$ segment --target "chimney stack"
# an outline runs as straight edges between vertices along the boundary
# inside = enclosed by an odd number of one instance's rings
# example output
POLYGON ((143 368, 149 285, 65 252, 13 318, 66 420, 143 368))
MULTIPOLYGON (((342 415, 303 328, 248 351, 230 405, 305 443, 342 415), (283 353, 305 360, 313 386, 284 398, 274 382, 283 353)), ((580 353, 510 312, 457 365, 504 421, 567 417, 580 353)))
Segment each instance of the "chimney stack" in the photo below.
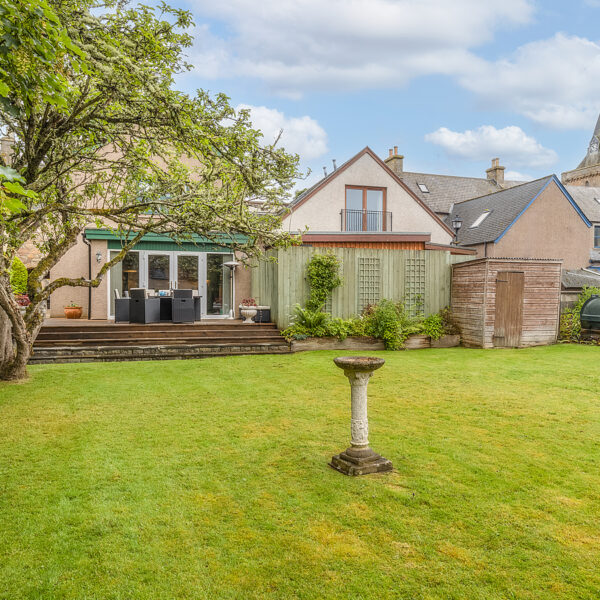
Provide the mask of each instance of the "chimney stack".
POLYGON ((504 173, 505 167, 499 165, 499 158, 493 158, 491 163, 491 167, 486 170, 487 178, 489 180, 495 181, 498 185, 502 187, 504 183, 504 173))
POLYGON ((389 155, 384 161, 389 168, 399 177, 403 177, 403 162, 404 156, 398 154, 398 146, 394 146, 393 150, 389 148, 389 155))

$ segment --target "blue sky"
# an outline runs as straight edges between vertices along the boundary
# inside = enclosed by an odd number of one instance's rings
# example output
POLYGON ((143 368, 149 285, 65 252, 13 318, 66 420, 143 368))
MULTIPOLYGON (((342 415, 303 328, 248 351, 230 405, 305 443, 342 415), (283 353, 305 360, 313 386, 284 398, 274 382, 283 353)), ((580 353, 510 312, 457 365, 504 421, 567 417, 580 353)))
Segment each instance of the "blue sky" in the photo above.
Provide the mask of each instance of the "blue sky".
POLYGON ((194 70, 178 79, 177 86, 191 93, 197 88, 226 93, 234 106, 250 107, 254 123, 269 140, 283 127, 283 146, 301 156, 303 169, 313 169, 307 184, 321 176, 324 164, 330 170, 333 157, 340 164, 367 145, 384 158, 391 146, 398 145, 407 170, 483 177, 492 157, 499 156, 509 178, 535 178, 572 169, 582 160, 600 109, 600 0, 545 1, 523 0, 451 0, 258 0, 179 0, 174 4, 191 10, 196 24, 194 47, 187 53, 194 70))

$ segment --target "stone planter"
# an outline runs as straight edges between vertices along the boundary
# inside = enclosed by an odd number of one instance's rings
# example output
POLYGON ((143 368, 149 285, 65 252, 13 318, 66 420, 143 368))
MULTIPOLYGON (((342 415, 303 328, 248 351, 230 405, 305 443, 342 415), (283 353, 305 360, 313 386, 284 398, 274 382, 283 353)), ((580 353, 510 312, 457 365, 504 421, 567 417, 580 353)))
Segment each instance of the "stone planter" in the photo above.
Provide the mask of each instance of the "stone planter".
POLYGON ((431 348, 446 348, 455 347, 460 345, 460 335, 443 335, 440 339, 436 340, 431 340, 431 348))
POLYGON ((344 340, 330 337, 318 338, 313 337, 302 340, 292 340, 291 347, 292 352, 310 351, 319 350, 364 350, 377 351, 385 349, 383 341, 370 337, 348 337, 344 340))
POLYGON ((425 335, 417 334, 408 337, 405 342, 403 348, 409 350, 429 348, 431 347, 431 341, 430 337, 425 335))
POLYGON ((249 324, 253 323, 253 320, 256 316, 258 311, 256 306, 240 306, 240 310, 241 314, 244 319, 243 324, 249 324))
POLYGON ((82 307, 64 307, 64 313, 66 318, 69 319, 77 319, 81 318, 82 314, 82 307))

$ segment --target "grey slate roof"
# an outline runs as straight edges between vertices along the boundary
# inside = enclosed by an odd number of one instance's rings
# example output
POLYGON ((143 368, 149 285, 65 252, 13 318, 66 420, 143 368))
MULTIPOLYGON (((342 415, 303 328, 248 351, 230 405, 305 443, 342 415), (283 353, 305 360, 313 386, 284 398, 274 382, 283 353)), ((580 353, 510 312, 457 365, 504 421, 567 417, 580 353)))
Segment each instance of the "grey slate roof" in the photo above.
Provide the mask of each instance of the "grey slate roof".
POLYGON ((452 212, 446 219, 446 223, 451 227, 451 220, 457 216, 461 218, 463 222, 458 235, 458 243, 462 245, 470 245, 494 241, 501 235, 530 202, 552 179, 554 175, 550 175, 543 178, 488 195, 459 203, 455 205, 452 212), (470 227, 485 211, 489 211, 489 215, 485 219, 477 228, 470 227))
POLYGON ((523 182, 505 181, 502 187, 493 180, 482 178, 466 177, 409 172, 403 172, 401 177, 405 184, 424 202, 435 212, 441 214, 449 214, 452 205, 473 198, 491 194, 520 184, 523 182), (430 193, 421 191, 418 184, 424 184, 430 193))
POLYGON ((600 274, 594 274, 587 270, 581 269, 576 270, 571 270, 563 271, 561 281, 563 288, 574 288, 579 289, 585 286, 592 287, 600 287, 600 274))
POLYGON ((586 216, 590 221, 600 223, 600 187, 574 186, 566 186, 567 190, 586 216))

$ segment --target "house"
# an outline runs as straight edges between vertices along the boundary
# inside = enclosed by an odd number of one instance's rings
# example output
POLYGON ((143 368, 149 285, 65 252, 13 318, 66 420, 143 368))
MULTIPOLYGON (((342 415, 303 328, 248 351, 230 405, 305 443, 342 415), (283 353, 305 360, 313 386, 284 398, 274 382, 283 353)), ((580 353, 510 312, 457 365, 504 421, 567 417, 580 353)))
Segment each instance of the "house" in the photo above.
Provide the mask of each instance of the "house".
POLYGON ((456 251, 452 246, 453 232, 449 226, 399 178, 395 172, 370 149, 366 147, 300 195, 290 204, 288 213, 282 218, 282 226, 286 231, 302 234, 303 243, 313 246, 330 247, 359 247, 413 250, 440 249, 456 251))
POLYGON ((589 249, 589 263, 586 268, 597 271, 600 275, 600 187, 581 186, 569 185, 566 188, 571 196, 579 206, 592 225, 593 230, 592 243, 589 249))
POLYGON ((447 220, 448 224, 458 219, 462 224, 457 234, 458 246, 475 250, 478 257, 512 257, 545 259, 554 258, 563 260, 563 269, 577 269, 590 266, 590 251, 594 243, 594 227, 582 209, 554 174, 488 195, 455 204, 447 220))

